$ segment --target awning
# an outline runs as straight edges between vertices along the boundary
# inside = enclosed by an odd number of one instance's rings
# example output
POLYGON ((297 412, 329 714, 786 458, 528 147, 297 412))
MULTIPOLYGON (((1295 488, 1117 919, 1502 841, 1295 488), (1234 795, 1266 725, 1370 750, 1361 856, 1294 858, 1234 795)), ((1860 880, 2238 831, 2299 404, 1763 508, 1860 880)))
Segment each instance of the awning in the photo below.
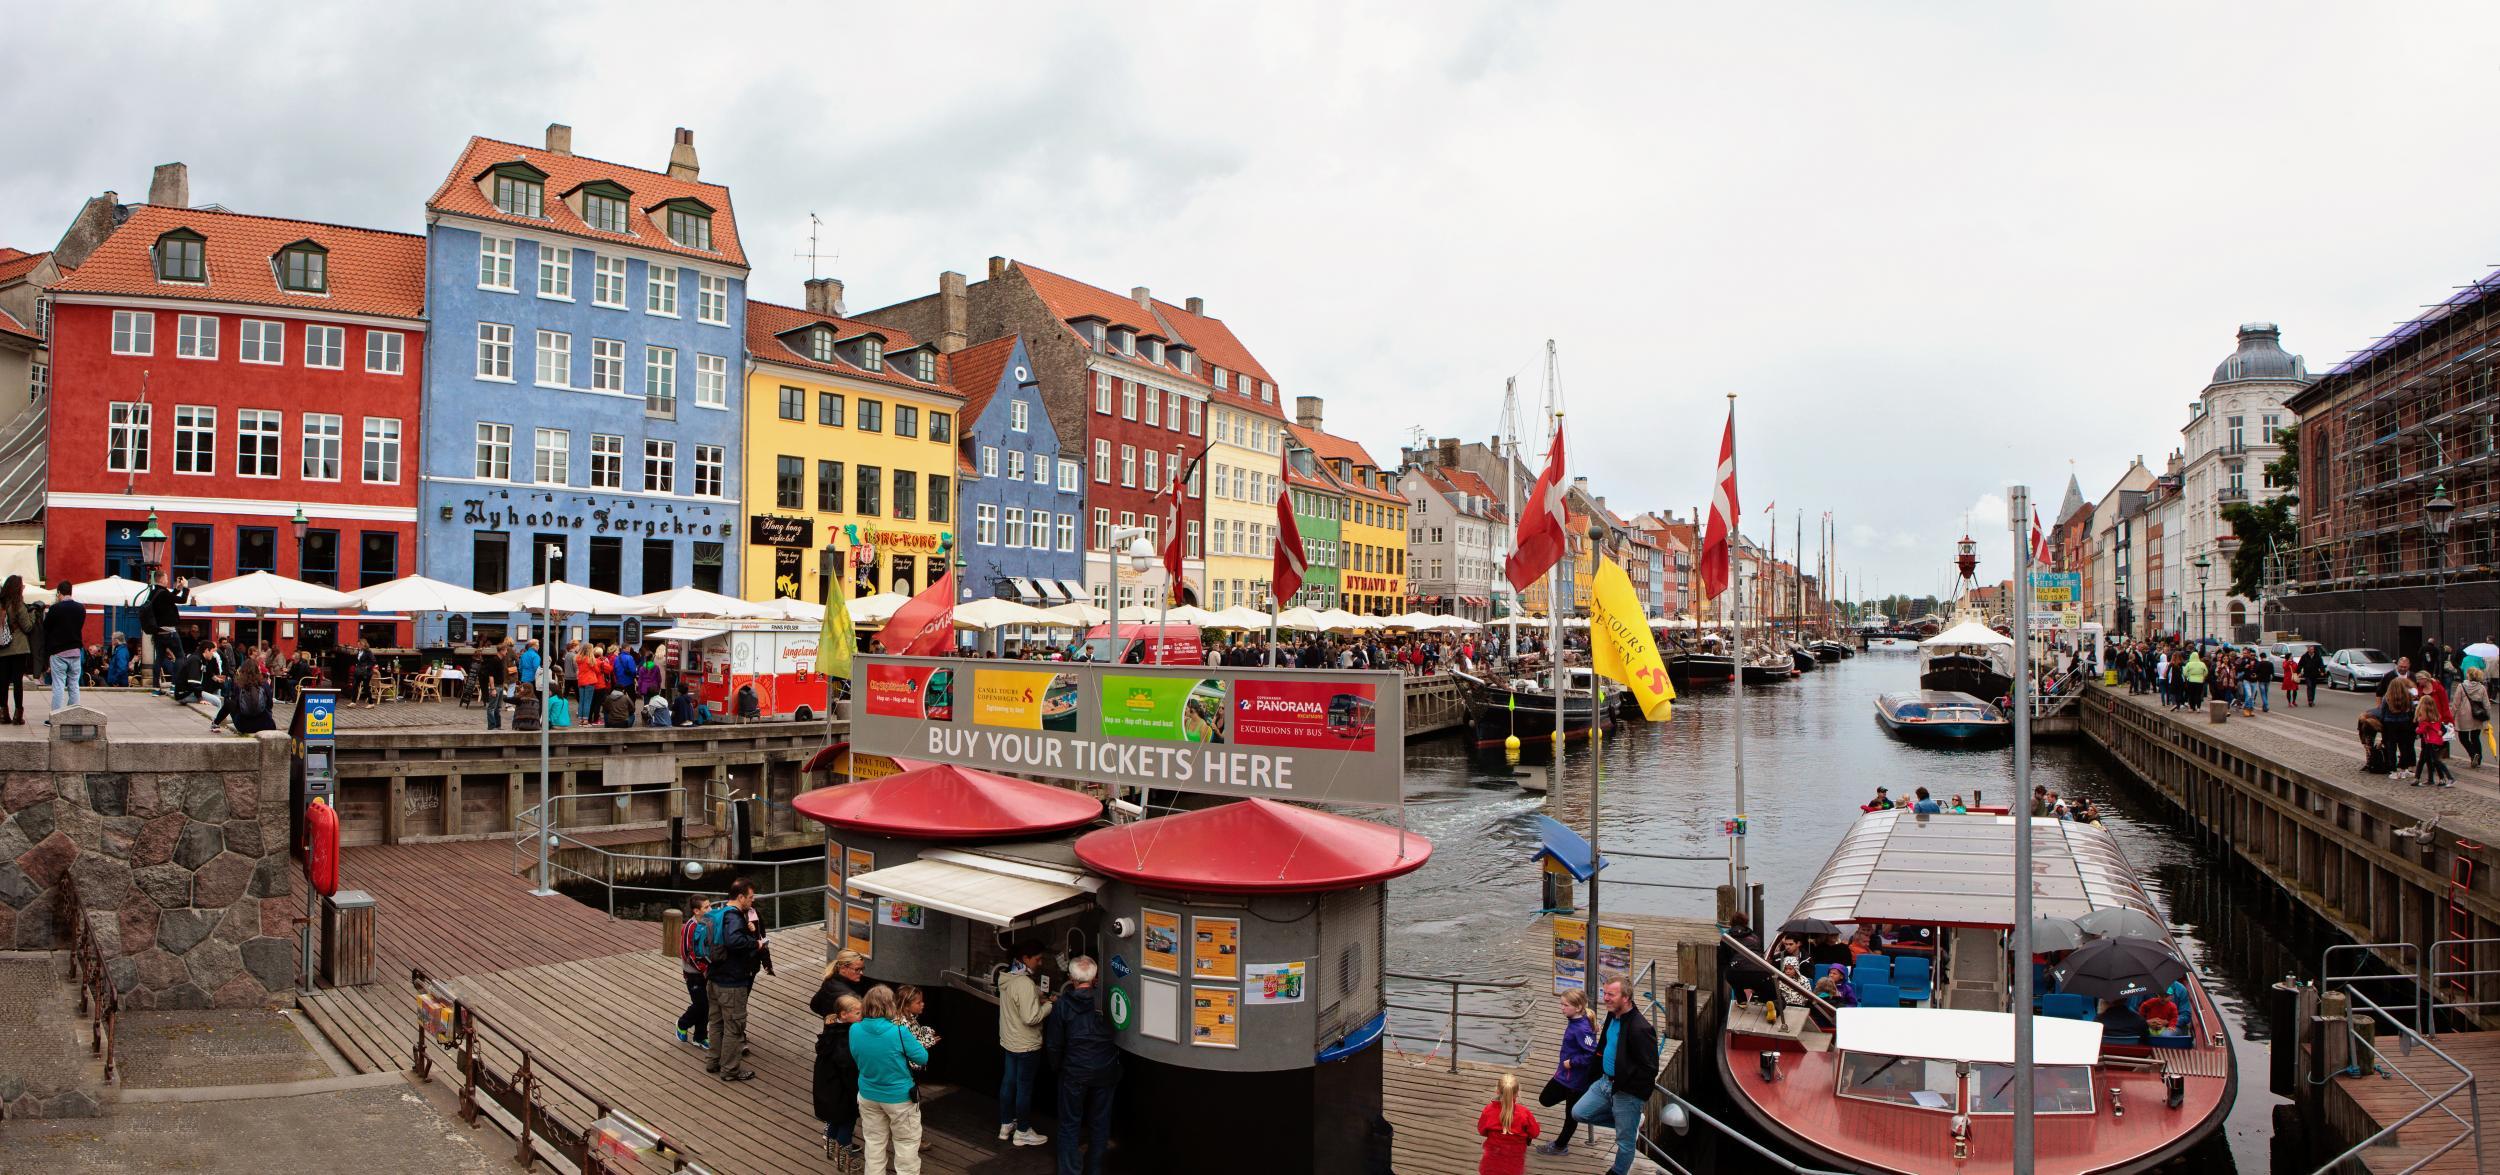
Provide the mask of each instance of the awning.
POLYGON ((1009 875, 947 860, 921 859, 855 876, 847 884, 860 890, 898 902, 922 906, 1013 931, 1043 921, 1060 907, 1091 900, 1089 893, 1079 888, 1033 877, 1009 875))
POLYGON ((679 626, 645 634, 645 640, 676 641, 680 640, 697 641, 729 634, 727 629, 687 626, 679 626))
POLYGON ((1042 578, 1033 581, 1039 589, 1046 606, 1050 606, 1068 602, 1070 598, 1061 584, 1052 579, 1042 578))
MULTIPOLYGON (((1840 1051, 1987 1064, 2011 1064, 2013 1059, 2013 1015, 2006 1013, 1928 1008, 1851 1008, 1838 1009, 1834 1048, 1840 1051)), ((2034 1018, 2035 1062, 2040 1065, 2095 1065, 2099 1060, 2102 1026, 2093 1022, 2042 1016, 2034 1018)))
POLYGON ((1042 598, 1039 590, 1031 579, 1020 577, 1009 577, 1009 581, 1013 587, 1017 601, 1028 604, 1038 604, 1042 598))
POLYGON ((1080 582, 1062 579, 1058 581, 1069 596, 1071 601, 1090 601, 1092 597, 1090 590, 1080 582))

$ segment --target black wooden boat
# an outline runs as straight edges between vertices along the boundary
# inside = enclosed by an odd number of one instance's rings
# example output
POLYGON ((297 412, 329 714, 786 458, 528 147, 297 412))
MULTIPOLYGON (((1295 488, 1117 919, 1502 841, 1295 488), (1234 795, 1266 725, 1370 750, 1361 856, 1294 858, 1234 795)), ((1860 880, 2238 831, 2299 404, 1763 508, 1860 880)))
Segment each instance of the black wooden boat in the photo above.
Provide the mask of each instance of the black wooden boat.
MULTIPOLYGON (((1555 708, 1548 677, 1531 684, 1526 678, 1503 685, 1460 672, 1455 674, 1467 682, 1471 738, 1477 747, 1500 747, 1514 733, 1525 746, 1550 741, 1555 727, 1555 708)), ((1593 719, 1607 731, 1614 728, 1617 714, 1614 704, 1597 713, 1593 675, 1585 668, 1566 669, 1569 685, 1561 712, 1565 741, 1582 741, 1588 737, 1593 719)))
POLYGON ((1703 652, 1682 652, 1665 657, 1666 667, 1671 681, 1679 690, 1697 685, 1720 685, 1729 682, 1735 675, 1735 665, 1732 658, 1723 654, 1703 652))
POLYGON ((1815 671, 1820 668, 1820 661, 1814 654, 1798 646, 1791 645, 1789 650, 1793 665, 1799 674, 1815 671))
POLYGON ((1853 656, 1856 651, 1844 643, 1832 640, 1819 640, 1807 645, 1808 649, 1822 661, 1827 663, 1834 662, 1853 656))

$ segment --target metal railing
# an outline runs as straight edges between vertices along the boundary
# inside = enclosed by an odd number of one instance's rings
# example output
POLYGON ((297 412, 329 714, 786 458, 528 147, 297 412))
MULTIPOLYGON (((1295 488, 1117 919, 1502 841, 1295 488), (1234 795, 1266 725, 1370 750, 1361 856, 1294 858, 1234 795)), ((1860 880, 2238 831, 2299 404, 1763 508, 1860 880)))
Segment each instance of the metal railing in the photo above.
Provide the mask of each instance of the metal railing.
POLYGON ((1390 972, 1383 977, 1390 981, 1447 988, 1447 1006, 1397 1002, 1393 997, 1383 1001, 1386 1009, 1446 1016, 1446 1025, 1438 1039, 1390 1029, 1386 1034, 1394 1039, 1433 1042, 1432 1050, 1425 1054, 1427 1060, 1444 1045, 1448 1045, 1447 1072, 1456 1073, 1461 1049, 1465 1047, 1515 1063, 1525 1056, 1525 1048, 1507 1051, 1478 1044, 1469 1046, 1462 1037, 1463 1024, 1477 1021, 1508 1023, 1523 1020, 1526 1014, 1513 1002, 1511 1011, 1498 1013, 1462 1008, 1462 994, 1471 992, 1481 994, 1517 990, 1525 986, 1525 980, 1486 981, 1390 972))
POLYGON ((2344 990, 2353 1013, 2365 1012, 2384 1021, 2398 1033, 2402 1052, 2408 1055, 2418 1047, 2457 1073, 2458 1080, 2435 1094, 2390 1060, 2377 1046, 2375 1035, 2352 1027, 2361 1020, 2348 1017, 2346 1030, 2356 1058, 2366 1051, 2379 1074, 2391 1073, 2424 1099, 2423 1103, 2316 1168, 2315 1175, 2335 1175, 2343 1165, 2374 1147, 2394 1144, 2401 1130, 2436 1111, 2459 1126, 2458 1133, 2407 1165, 2387 1175, 2406 1175, 2423 1169, 2459 1145, 2473 1144, 2474 1170, 2479 1173, 2484 1169, 2479 1141, 2479 1094, 2475 1072, 2446 1054, 2388 1010, 2348 987, 2344 990), (2451 1102, 2461 1092, 2469 1105, 2466 1114, 2460 1116, 2451 1102))
POLYGON ((2434 1031, 2429 995, 2418 978, 2423 969, 2420 948, 2411 942, 2330 945, 2322 952, 2317 987, 2321 992, 2342 984, 2348 992, 2353 984, 2399 982, 2412 986, 2414 1026, 2434 1031), (2347 973, 2336 973, 2334 960, 2344 955, 2359 959, 2352 966, 2365 967, 2374 962, 2388 970, 2358 970, 2347 973), (2400 961, 2404 970, 2394 970, 2400 961), (2390 962, 2391 953, 2398 962, 2390 962))
MULTIPOLYGON (((2441 997, 2451 980, 2474 980, 2500 975, 2500 968, 2445 968, 2439 962, 2450 957, 2450 948, 2461 948, 2470 951, 2474 948, 2500 946, 2500 938, 2443 938, 2433 944, 2429 956, 2431 967, 2428 973, 2429 987, 2426 1002, 2431 1014, 2424 1027, 2425 1035, 2436 1036, 2439 1030, 2437 1014, 2442 1008, 2463 1012, 2500 1005, 2500 999, 2449 999, 2441 997)), ((2457 985, 2470 995, 2479 984, 2469 983, 2457 985)))
MULTIPOLYGON (((556 822, 561 829, 565 804, 602 801, 627 806, 635 796, 682 794, 688 789, 681 785, 666 786, 594 792, 581 792, 552 795, 548 800, 557 806, 556 822)), ((545 825, 540 803, 533 803, 521 809, 515 816, 516 840, 525 844, 545 825)), ((594 824, 587 827, 609 827, 636 822, 631 820, 618 820, 605 825, 594 824)))
POLYGON ((601 887, 608 917, 617 917, 617 895, 621 893, 668 898, 720 897, 723 888, 660 883, 659 878, 679 879, 688 864, 699 864, 705 876, 721 872, 754 880, 767 872, 771 879, 769 886, 758 880, 755 895, 759 913, 767 930, 821 920, 821 908, 806 917, 784 918, 777 904, 779 899, 822 896, 826 888, 827 853, 780 861, 730 858, 686 857, 619 852, 584 842, 558 831, 556 848, 592 854, 599 865, 596 872, 575 867, 551 856, 550 868, 555 880, 575 880, 601 887), (801 870, 800 880, 794 885, 785 881, 786 870, 801 870))
MULTIPOLYGON (((1697 1122, 1710 1128, 1726 1139, 1742 1145, 1761 1164, 1787 1175, 1842 1175, 1827 1169, 1802 1166, 1780 1155, 1738 1130, 1719 1120, 1661 1083, 1653 1088, 1652 1102, 1659 1105, 1661 1113, 1644 1115, 1644 1122, 1653 1126, 1663 1125, 1681 1135, 1687 1132, 1690 1123, 1697 1122), (1684 1121, 1680 1124, 1673 1120, 1680 1116, 1684 1121)), ((1636 1140, 1636 1147, 1647 1157, 1674 1175, 1695 1175, 1677 1160, 1654 1135, 1655 1129, 1642 1133, 1636 1140)), ((1722 1164, 1720 1169, 1767 1169, 1741 1164, 1722 1164)))
POLYGON ((72 960, 79 993, 78 1014, 87 1020, 91 1054, 101 1059, 103 1082, 109 1086, 119 1080, 116 1053, 118 993, 100 945, 89 927, 89 921, 71 875, 63 874, 60 899, 69 907, 73 921, 72 960))

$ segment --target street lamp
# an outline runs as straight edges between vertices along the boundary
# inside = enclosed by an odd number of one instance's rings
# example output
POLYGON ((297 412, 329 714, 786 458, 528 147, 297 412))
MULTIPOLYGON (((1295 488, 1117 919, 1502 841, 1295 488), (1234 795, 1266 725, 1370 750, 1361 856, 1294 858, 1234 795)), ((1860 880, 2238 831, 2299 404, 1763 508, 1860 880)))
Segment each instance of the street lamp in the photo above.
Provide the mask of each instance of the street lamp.
POLYGON ((2211 560, 2209 554, 2201 553, 2191 562, 2196 572, 2199 588, 2199 643, 2200 647, 2208 639, 2209 631, 2207 612, 2207 586, 2211 565, 2211 560))
POLYGON ((2438 618, 2433 640, 2439 645, 2442 664, 2431 667, 2435 674, 2443 669, 2446 655, 2444 599, 2445 550, 2456 505, 2446 494, 2443 482, 2435 486, 2432 498, 2424 506, 2435 569, 2435 606, 2438 618))
POLYGON ((157 516, 152 509, 147 520, 147 524, 139 539, 141 549, 142 579, 152 581, 152 573, 165 567, 164 559, 168 536, 160 529, 157 516))

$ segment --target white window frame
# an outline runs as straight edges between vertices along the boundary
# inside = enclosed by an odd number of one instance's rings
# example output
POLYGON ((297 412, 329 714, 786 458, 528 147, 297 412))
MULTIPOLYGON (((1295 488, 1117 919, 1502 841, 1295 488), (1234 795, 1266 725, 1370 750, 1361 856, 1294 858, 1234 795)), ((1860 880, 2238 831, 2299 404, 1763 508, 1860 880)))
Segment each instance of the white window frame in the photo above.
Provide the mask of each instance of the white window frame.
POLYGON ((1027 432, 1029 428, 1029 402, 1019 399, 1011 402, 1010 409, 1010 430, 1019 433, 1027 432))
POLYGON ((319 413, 307 413, 299 415, 299 477, 304 481, 337 482, 343 478, 343 417, 337 414, 319 413), (326 477, 315 472, 316 462, 326 461, 331 472, 326 477))
POLYGON ((219 319, 213 315, 178 315, 177 358, 214 361, 218 351, 219 319))
POLYGON ((1051 484, 1053 459, 1047 453, 1038 451, 1032 454, 1031 464, 1033 484, 1047 486, 1051 484))
POLYGON ((679 318, 679 267, 654 264, 646 264, 646 295, 645 310, 647 314, 675 318, 679 318))
POLYGON ((976 534, 975 541, 977 545, 988 546, 996 546, 998 519, 998 507, 993 504, 983 503, 976 506, 976 534))
POLYGON ((1076 516, 1069 513, 1058 513, 1056 517, 1057 550, 1063 553, 1070 553, 1075 550, 1076 516))
POLYGON ((1095 409, 1097 414, 1108 415, 1112 412, 1112 400, 1111 377, 1106 373, 1097 372, 1095 383, 1095 409))
POLYGON ((538 246, 537 296, 542 299, 574 302, 572 277, 573 269, 573 251, 570 247, 543 243, 538 246))
POLYGON ((1097 439, 1094 445, 1093 466, 1094 481, 1099 484, 1109 484, 1111 452, 1110 442, 1106 439, 1097 439))
POLYGON ((726 326, 729 321, 730 287, 728 277, 699 274, 697 318, 700 323, 726 326))
POLYGON ((1168 401, 1166 413, 1166 426, 1171 432, 1181 432, 1182 426, 1184 396, 1176 391, 1168 393, 1168 401))
POLYGON ((592 433, 590 437, 589 464, 589 487, 595 489, 622 490, 624 485, 624 437, 620 434, 592 433))
POLYGON ((725 451, 723 446, 698 444, 694 448, 694 480, 692 488, 693 496, 713 498, 725 497, 725 451), (709 489, 705 488, 708 479, 709 489))
MULTIPOLYGON (((1007 466, 1009 480, 1023 481, 1026 471, 1027 455, 1019 450, 1009 450, 1007 466)), ((985 447, 984 456, 985 463, 989 462, 994 451, 985 447)), ((984 470, 985 476, 994 475, 996 467, 990 466, 984 470)))
POLYGON ((1143 388, 1143 414, 1142 423, 1148 427, 1161 428, 1163 396, 1151 387, 1143 388))
POLYGON ((1121 486, 1133 489, 1137 484, 1137 455, 1135 446, 1125 444, 1120 447, 1121 486))
POLYGON ((1120 415, 1123 420, 1134 421, 1138 419, 1137 413, 1138 409, 1137 402, 1138 385, 1133 381, 1123 381, 1121 387, 1120 404, 1121 408, 1120 415))
POLYGON ((1202 420, 1204 407, 1201 401, 1191 399, 1188 403, 1188 433, 1192 436, 1202 436, 1202 420))
POLYGON ((476 424, 475 475, 478 479, 510 482, 511 476, 513 436, 514 428, 511 424, 481 421, 476 424))
POLYGON ((122 355, 151 356, 153 352, 153 331, 156 316, 150 311, 115 310, 113 317, 111 349, 113 354, 122 355))
POLYGON ((1097 507, 1092 512, 1091 549, 1100 550, 1107 549, 1110 530, 1110 511, 1106 508, 1097 507))
POLYGON ((705 408, 726 409, 728 394, 728 359, 724 356, 697 353, 696 360, 695 406, 705 408))
POLYGON ((980 454, 980 472, 984 478, 997 476, 999 464, 998 459, 998 449, 994 446, 982 446, 980 454))
POLYGON ((1002 544, 1009 548, 1021 548, 1027 545, 1026 511, 1020 507, 1006 507, 1003 512, 1002 544))
POLYGON ((152 405, 145 402, 117 402, 108 403, 107 469, 112 472, 145 473, 150 471, 152 442, 152 405))
POLYGON ((194 476, 213 476, 216 472, 216 410, 213 406, 197 405, 176 405, 174 419, 173 474, 194 476))
POLYGON ((245 364, 278 366, 283 364, 284 359, 286 328, 283 322, 272 320, 243 319, 239 325, 238 361, 245 364))
POLYGON ((1162 453, 1158 450, 1148 448, 1143 451, 1143 473, 1140 488, 1149 492, 1158 492, 1161 485, 1162 453))
POLYGON ((594 254, 594 279, 591 303, 597 307, 623 310, 627 308, 630 272, 628 259, 624 257, 594 254))
POLYGON ((622 340, 593 338, 591 352, 591 390, 622 395, 625 391, 625 345, 622 340))
POLYGON ((512 374, 513 350, 513 327, 508 324, 480 322, 477 328, 477 368, 475 378, 488 381, 510 383, 515 381, 512 374))
POLYGON ((309 324, 304 329, 304 367, 325 370, 345 370, 345 327, 339 326, 309 324))
POLYGON ((572 354, 572 337, 569 333, 541 329, 535 332, 534 355, 534 380, 537 386, 564 389, 568 389, 572 354))
POLYGON ((536 428, 533 433, 532 483, 543 485, 569 485, 569 456, 570 430, 562 429, 536 428))
POLYGON ((1060 492, 1069 493, 1079 492, 1079 482, 1082 474, 1078 463, 1062 459, 1057 462, 1058 470, 1058 481, 1057 488, 1060 492))
POLYGON ((645 493, 673 493, 675 484, 676 441, 656 438, 646 438, 644 446, 642 487, 645 493))
POLYGON ((239 409, 236 414, 237 440, 236 475, 241 478, 274 479, 281 476, 280 455, 284 425, 284 413, 278 410, 260 409, 239 409))
POLYGON ((646 413, 674 418, 677 407, 677 351, 673 348, 646 344, 644 401, 646 413))
POLYGON ((482 234, 479 239, 479 256, 478 289, 499 292, 516 292, 514 265, 517 250, 516 239, 482 234))
POLYGON ((401 482, 401 459, 404 428, 401 418, 369 417, 362 418, 361 430, 360 477, 365 484, 396 485, 401 482), (387 476, 376 476, 377 466, 387 476))
POLYGON ((405 337, 400 331, 368 330, 366 336, 364 371, 371 374, 401 375, 405 373, 405 337))

